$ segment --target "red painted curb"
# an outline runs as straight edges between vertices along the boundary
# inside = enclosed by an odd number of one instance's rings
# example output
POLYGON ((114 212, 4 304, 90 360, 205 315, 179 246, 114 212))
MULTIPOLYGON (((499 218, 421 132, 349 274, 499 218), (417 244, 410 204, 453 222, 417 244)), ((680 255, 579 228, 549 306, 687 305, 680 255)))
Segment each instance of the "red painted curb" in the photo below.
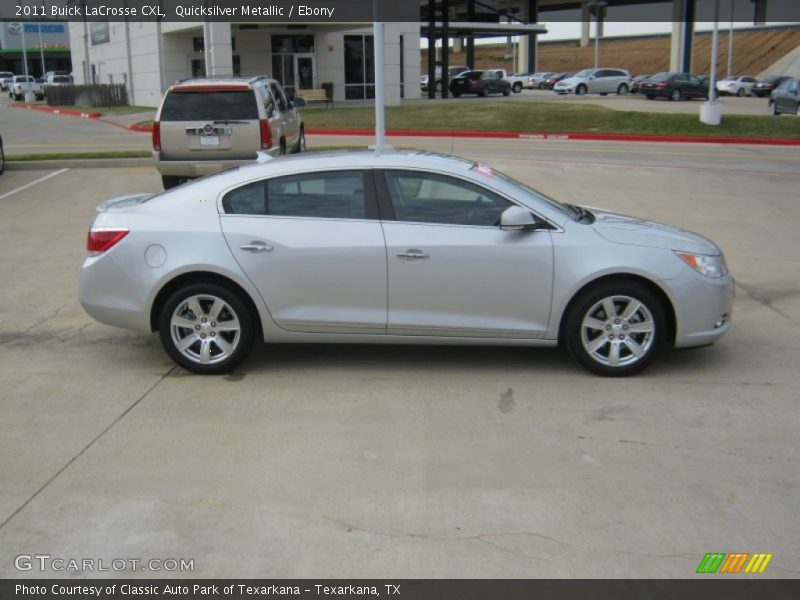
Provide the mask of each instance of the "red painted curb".
MULTIPOLYGON (((794 138, 750 138, 728 137, 672 136, 643 135, 631 134, 601 134, 557 132, 489 132, 433 130, 426 131, 418 130, 387 130, 385 135, 397 137, 441 137, 491 139, 523 139, 568 141, 572 140, 593 141, 661 142, 684 143, 752 144, 767 145, 800 146, 800 139, 794 138)), ((374 136, 374 130, 336 129, 307 129, 306 134, 313 135, 374 136)))
POLYGON ((34 110, 44 112, 60 115, 74 116, 84 118, 97 119, 101 117, 101 113, 93 112, 86 112, 70 109, 63 109, 40 105, 32 105, 21 103, 13 103, 8 105, 10 108, 34 110))
POLYGON ((144 124, 144 125, 136 123, 131 125, 125 126, 124 127, 132 131, 141 132, 152 132, 153 128, 152 124, 144 124))

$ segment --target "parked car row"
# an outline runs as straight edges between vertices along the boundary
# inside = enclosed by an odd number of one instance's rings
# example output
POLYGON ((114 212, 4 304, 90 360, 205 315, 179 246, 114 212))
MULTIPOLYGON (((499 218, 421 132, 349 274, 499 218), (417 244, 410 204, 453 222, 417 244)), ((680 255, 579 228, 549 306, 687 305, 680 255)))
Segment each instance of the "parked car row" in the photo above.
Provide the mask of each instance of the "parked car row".
POLYGON ((0 72, 0 90, 6 91, 10 97, 17 101, 22 101, 27 93, 32 93, 37 100, 43 100, 45 96, 44 86, 49 85, 73 85, 74 82, 72 76, 62 71, 53 71, 45 73, 45 77, 37 78, 31 75, 15 75, 10 72, 0 72))

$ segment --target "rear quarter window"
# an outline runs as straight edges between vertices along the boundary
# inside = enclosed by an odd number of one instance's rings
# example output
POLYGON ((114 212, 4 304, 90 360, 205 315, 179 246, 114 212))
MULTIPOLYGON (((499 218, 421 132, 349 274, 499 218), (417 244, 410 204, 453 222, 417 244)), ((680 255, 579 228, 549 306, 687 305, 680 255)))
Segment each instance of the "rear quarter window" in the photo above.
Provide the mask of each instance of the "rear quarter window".
POLYGON ((161 121, 231 120, 258 120, 259 116, 255 93, 251 90, 227 90, 223 91, 170 91, 165 97, 160 116, 161 121))

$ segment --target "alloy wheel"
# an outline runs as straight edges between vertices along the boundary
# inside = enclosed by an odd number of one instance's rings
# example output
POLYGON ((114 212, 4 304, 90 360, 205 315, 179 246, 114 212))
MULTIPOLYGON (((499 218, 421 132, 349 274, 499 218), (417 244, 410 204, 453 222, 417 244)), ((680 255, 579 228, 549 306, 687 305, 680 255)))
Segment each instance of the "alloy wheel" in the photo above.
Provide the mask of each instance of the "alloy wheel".
POLYGON ((646 355, 655 341, 655 320, 651 312, 643 302, 627 295, 615 295, 605 297, 595 303, 587 310, 581 323, 581 342, 586 353, 596 362, 609 367, 619 367, 633 365, 646 355))
POLYGON ((241 339, 242 332, 238 314, 227 301, 210 294, 197 294, 188 297, 177 305, 170 319, 170 335, 175 348, 183 357, 194 363, 202 365, 214 365, 229 359, 235 352, 241 339))

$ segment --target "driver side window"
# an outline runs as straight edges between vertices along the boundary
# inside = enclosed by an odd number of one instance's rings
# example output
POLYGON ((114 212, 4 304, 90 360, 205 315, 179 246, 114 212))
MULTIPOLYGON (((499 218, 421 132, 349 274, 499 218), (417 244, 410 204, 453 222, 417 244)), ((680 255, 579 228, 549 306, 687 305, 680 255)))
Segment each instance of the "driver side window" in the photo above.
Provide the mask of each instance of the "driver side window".
POLYGON ((485 226, 492 227, 499 225, 501 213, 513 204, 504 198, 478 185, 451 177, 428 173, 409 171, 389 170, 384 173, 395 216, 397 221, 457 225, 485 226))

